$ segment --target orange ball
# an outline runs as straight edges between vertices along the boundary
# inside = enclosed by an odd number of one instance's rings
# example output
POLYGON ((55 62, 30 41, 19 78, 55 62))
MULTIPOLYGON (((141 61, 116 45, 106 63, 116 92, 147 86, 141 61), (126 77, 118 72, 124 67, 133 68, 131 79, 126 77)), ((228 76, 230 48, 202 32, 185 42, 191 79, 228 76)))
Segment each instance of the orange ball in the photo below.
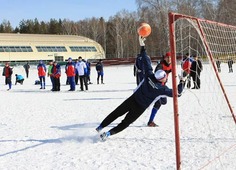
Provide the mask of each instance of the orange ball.
POLYGON ((139 27, 137 31, 140 36, 145 37, 149 36, 151 33, 151 26, 150 25, 146 23, 142 23, 139 27))

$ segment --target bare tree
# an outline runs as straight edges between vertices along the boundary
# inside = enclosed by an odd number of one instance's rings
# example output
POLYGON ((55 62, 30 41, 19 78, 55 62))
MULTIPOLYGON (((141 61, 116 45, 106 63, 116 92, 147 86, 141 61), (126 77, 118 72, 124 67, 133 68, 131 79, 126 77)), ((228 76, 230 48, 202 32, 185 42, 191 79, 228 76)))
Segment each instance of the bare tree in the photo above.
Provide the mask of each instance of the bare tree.
POLYGON ((1 32, 7 33, 11 33, 13 30, 12 25, 11 27, 10 21, 4 20, 3 21, 1 25, 0 24, 1 30, 1 32))
POLYGON ((236 3, 234 1, 230 0, 220 0, 219 4, 218 5, 217 17, 219 22, 223 22, 227 24, 236 25, 236 3))
POLYGON ((69 19, 65 19, 62 21, 62 25, 63 31, 62 30, 63 34, 64 34, 68 35, 73 34, 72 27, 72 21, 68 20, 69 19))

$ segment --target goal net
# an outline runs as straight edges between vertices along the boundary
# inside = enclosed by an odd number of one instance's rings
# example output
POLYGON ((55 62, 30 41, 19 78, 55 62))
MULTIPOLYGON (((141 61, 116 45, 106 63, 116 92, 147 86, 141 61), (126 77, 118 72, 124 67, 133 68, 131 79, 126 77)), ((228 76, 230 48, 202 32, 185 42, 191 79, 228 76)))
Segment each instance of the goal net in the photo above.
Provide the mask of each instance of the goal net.
MULTIPOLYGON (((173 70, 173 77, 176 77, 182 71, 182 63, 187 53, 191 56, 197 55, 202 64, 202 71, 200 72, 193 68, 191 68, 190 76, 186 83, 184 91, 181 97, 177 99, 174 98, 175 127, 176 135, 176 147, 177 169, 231 169, 236 166, 236 122, 234 109, 235 105, 236 82, 234 68, 234 63, 231 70, 228 65, 233 61, 236 62, 236 27, 211 21, 200 19, 185 15, 169 13, 170 33, 171 53, 176 55, 174 61, 176 60, 176 70, 173 70), (197 80, 196 76, 200 78, 200 83, 194 84, 197 80), (217 62, 220 62, 220 68, 217 68, 217 62), (188 80, 191 84, 188 89, 187 85, 188 80)), ((190 57, 190 60, 193 65, 195 58, 190 57)), ((173 78, 173 88, 175 87, 175 78, 173 78)))

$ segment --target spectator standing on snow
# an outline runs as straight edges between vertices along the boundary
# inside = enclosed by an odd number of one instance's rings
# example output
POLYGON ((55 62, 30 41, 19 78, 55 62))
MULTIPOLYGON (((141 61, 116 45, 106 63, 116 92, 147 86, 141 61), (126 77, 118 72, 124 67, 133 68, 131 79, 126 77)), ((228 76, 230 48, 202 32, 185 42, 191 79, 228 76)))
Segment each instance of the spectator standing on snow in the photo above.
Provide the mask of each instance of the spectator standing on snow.
POLYGON ((6 61, 5 66, 3 69, 3 74, 1 75, 5 76, 5 82, 6 86, 8 83, 9 88, 7 89, 10 90, 12 86, 12 79, 11 81, 12 78, 13 68, 10 67, 10 63, 8 61, 7 63, 6 61))
POLYGON ((79 60, 76 66, 76 71, 77 69, 78 73, 80 81, 80 90, 83 91, 84 91, 84 87, 85 85, 85 90, 88 90, 87 77, 86 78, 87 67, 85 62, 83 61, 81 56, 78 58, 79 60))
POLYGON ((60 64, 56 63, 58 62, 56 61, 53 62, 52 70, 53 84, 52 92, 53 91, 60 91, 60 84, 61 70, 60 64))
POLYGON ((231 58, 228 60, 228 63, 229 73, 233 73, 233 67, 232 67, 234 62, 233 61, 231 58))
MULTIPOLYGON (((79 76, 78 71, 76 68, 75 79, 75 84, 78 85, 79 76)), ((75 63, 75 67, 76 66, 79 60, 77 59, 76 58, 74 65, 75 63)))
POLYGON ((30 66, 28 62, 22 67, 24 67, 26 75, 26 79, 27 77, 28 79, 29 73, 30 66))
POLYGON ((193 80, 194 87, 191 89, 200 89, 200 85, 201 83, 200 78, 200 74, 203 69, 202 63, 199 59, 197 55, 193 55, 194 60, 191 65, 191 69, 190 74, 193 80))
POLYGON ((104 84, 103 79, 104 73, 102 60, 100 59, 97 63, 95 67, 96 67, 97 75, 97 84, 99 84, 99 80, 101 76, 101 84, 104 84))
POLYGON ((219 73, 221 72, 221 62, 217 57, 216 61, 216 65, 219 73))
POLYGON ((68 58, 68 61, 65 67, 65 71, 67 76, 67 79, 70 85, 70 87, 69 91, 75 91, 75 79, 76 69, 74 63, 72 62, 72 58, 68 58))
POLYGON ((40 60, 38 66, 37 66, 39 81, 40 79, 40 87, 41 85, 40 89, 45 89, 46 81, 45 83, 45 78, 47 70, 45 65, 42 60, 40 60))
POLYGON ((191 58, 189 53, 186 53, 186 54, 183 59, 181 64, 182 70, 182 75, 183 77, 187 77, 187 88, 190 88, 191 87, 191 83, 190 70, 192 62, 192 58, 191 58))
POLYGON ((53 83, 54 79, 52 73, 53 61, 50 61, 49 63, 47 76, 50 77, 50 80, 52 84, 52 89, 50 90, 53 90, 53 85, 54 81, 53 83))
POLYGON ((87 84, 92 84, 90 77, 91 69, 91 64, 88 60, 86 61, 85 61, 87 69, 86 78, 87 76, 87 84))

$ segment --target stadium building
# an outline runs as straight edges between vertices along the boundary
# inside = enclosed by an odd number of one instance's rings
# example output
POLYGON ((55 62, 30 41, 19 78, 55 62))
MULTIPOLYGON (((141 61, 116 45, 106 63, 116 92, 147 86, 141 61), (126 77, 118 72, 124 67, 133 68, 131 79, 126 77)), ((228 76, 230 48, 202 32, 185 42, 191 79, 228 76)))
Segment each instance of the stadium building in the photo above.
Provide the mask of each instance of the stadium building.
POLYGON ((66 61, 70 56, 72 59, 76 59, 80 56, 85 59, 105 59, 105 54, 102 46, 93 40, 82 36, 68 35, 32 34, 12 34, 0 33, 0 62, 4 62, 8 61, 13 62, 36 62, 40 60, 46 61, 55 60, 61 62, 66 61))

